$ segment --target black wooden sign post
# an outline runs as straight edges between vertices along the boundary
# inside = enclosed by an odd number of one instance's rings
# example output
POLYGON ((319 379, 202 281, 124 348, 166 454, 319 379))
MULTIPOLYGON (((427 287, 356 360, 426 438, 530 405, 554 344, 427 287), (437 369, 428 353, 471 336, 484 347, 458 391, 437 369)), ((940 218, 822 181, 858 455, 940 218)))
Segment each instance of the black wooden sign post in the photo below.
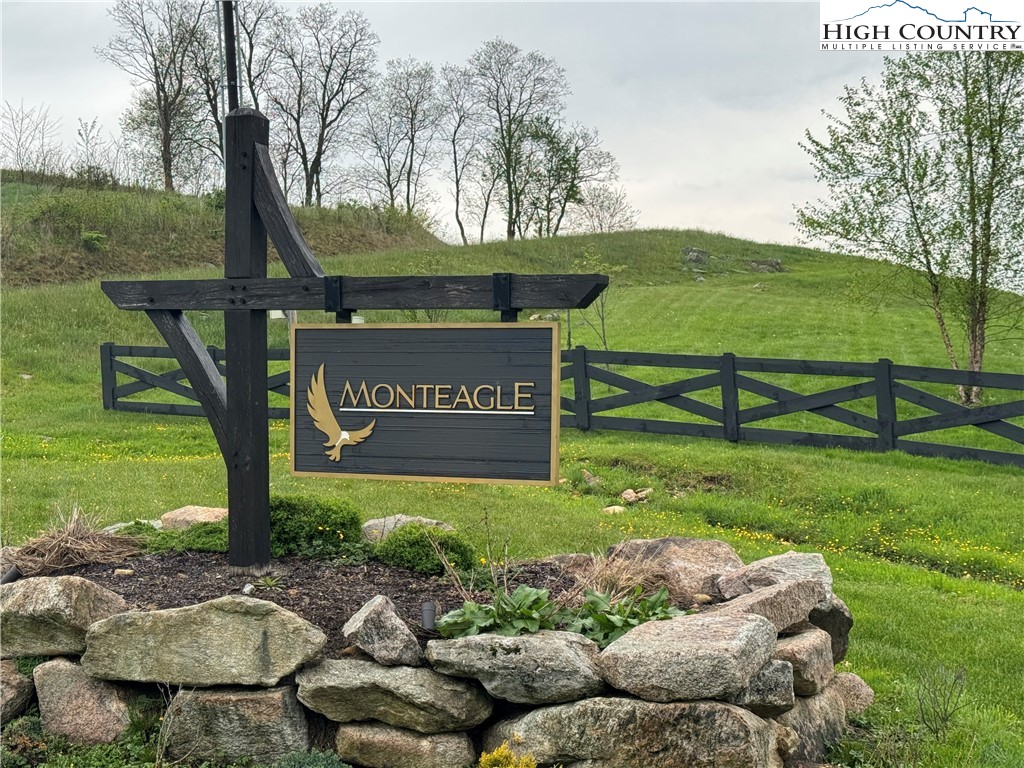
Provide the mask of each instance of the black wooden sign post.
POLYGON ((298 229, 273 170, 269 152, 269 123, 263 115, 250 109, 236 109, 225 118, 226 191, 225 216, 225 280, 103 282, 101 288, 120 309, 146 311, 176 357, 212 428, 228 470, 229 564, 235 573, 260 576, 270 567, 269 456, 267 417, 267 309, 319 309, 346 320, 356 309, 486 309, 500 312, 502 321, 512 321, 523 308, 582 308, 590 305, 609 283, 606 275, 518 275, 346 277, 326 275, 298 229), (211 354, 185 316, 184 310, 225 311, 227 386, 211 354), (268 233, 291 278, 268 279, 266 266, 268 233))
MULTIPOLYGON (((270 565, 269 448, 267 424, 268 395, 264 380, 267 367, 267 312, 263 309, 242 309, 225 313, 225 346, 230 352, 225 362, 227 370, 227 402, 229 454, 225 454, 228 471, 228 509, 237 512, 229 515, 229 565, 244 568, 251 564, 270 565)), ((229 279, 265 278, 267 273, 267 249, 266 232, 253 199, 255 168, 253 147, 269 145, 269 121, 262 114, 249 110, 236 110, 225 119, 225 277, 229 279)), ((246 297, 239 296, 240 305, 245 307, 246 297)))

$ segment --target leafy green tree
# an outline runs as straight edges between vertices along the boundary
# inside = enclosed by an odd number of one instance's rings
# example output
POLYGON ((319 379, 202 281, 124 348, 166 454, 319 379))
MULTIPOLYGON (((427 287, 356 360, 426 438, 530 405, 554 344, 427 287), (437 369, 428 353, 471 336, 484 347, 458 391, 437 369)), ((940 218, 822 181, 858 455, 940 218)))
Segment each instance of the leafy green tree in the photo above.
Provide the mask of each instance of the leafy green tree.
MULTIPOLYGON (((829 123, 825 137, 815 137, 808 130, 803 148, 809 153, 817 178, 829 191, 823 199, 797 210, 797 226, 808 236, 843 251, 892 262, 906 279, 902 283, 933 312, 946 353, 954 369, 981 370, 988 340, 1019 329, 1023 308, 1020 292, 1024 252, 1024 68, 1024 52, 937 52, 886 58, 880 82, 847 86, 836 114, 825 113, 829 123)), ((961 388, 961 398, 967 405, 979 401, 978 388, 961 388)))

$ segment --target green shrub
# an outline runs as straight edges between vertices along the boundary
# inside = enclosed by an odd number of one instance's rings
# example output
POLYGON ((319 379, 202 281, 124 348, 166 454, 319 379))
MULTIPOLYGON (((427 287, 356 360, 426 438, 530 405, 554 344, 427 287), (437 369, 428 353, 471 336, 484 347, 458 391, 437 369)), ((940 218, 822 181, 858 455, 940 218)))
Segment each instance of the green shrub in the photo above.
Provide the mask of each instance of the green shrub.
POLYGON ((273 768, 352 768, 349 764, 343 762, 336 753, 327 751, 313 751, 308 753, 302 752, 293 752, 274 763, 273 768))
POLYGON ((441 550, 452 567, 458 570, 468 570, 473 567, 475 554, 471 545, 457 532, 414 524, 409 524, 399 528, 386 537, 375 549, 375 556, 385 564, 408 568, 420 573, 432 575, 444 574, 444 566, 437 553, 437 547, 441 550))
POLYGON ((343 557, 351 548, 346 546, 360 542, 362 535, 360 516, 347 502, 300 495, 275 495, 270 498, 271 532, 271 551, 273 556, 294 555, 319 558, 343 557))
POLYGON ((100 232, 90 231, 83 231, 81 234, 81 242, 84 249, 90 252, 97 252, 101 253, 106 251, 106 235, 100 232))

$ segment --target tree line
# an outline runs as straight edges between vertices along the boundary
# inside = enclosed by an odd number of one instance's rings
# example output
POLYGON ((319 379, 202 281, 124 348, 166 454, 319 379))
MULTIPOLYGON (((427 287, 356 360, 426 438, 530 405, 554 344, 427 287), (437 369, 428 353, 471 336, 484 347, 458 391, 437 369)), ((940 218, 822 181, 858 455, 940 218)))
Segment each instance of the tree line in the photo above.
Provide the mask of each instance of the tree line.
MULTIPOLYGON (((291 203, 317 207, 352 199, 380 209, 422 215, 441 200, 437 189, 447 187, 460 242, 483 241, 489 224, 501 219, 506 239, 556 235, 563 230, 608 231, 633 227, 637 216, 618 181, 618 162, 603 146, 597 130, 565 119, 566 99, 571 90, 564 70, 554 58, 498 38, 484 43, 463 63, 439 65, 409 58, 378 62, 379 39, 363 13, 323 3, 292 9, 271 0, 235 3, 240 106, 257 109, 271 118, 271 149, 281 183, 291 203)), ((196 193, 218 187, 223 163, 223 84, 220 4, 195 0, 120 0, 108 11, 119 31, 95 52, 130 76, 134 87, 130 105, 122 117, 120 139, 103 139, 96 123, 80 121, 77 146, 62 158, 54 140, 58 127, 44 108, 4 107, 4 126, 42 121, 43 126, 5 143, 5 162, 17 168, 53 169, 62 161, 76 171, 145 186, 196 193)))

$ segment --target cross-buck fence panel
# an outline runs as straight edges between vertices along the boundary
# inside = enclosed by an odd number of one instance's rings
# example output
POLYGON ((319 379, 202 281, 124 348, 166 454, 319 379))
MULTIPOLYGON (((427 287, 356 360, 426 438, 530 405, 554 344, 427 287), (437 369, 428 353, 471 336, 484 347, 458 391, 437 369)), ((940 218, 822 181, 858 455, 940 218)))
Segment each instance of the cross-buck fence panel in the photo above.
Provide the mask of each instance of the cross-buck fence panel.
MULTIPOLYGON (((1024 452, 1013 449, 1024 444, 1024 427, 1009 420, 1024 416, 1024 375, 897 365, 885 359, 870 363, 736 357, 733 353, 711 356, 592 350, 582 346, 562 352, 562 427, 605 429, 721 439, 728 441, 843 448, 870 451, 897 450, 915 455, 978 460, 1024 468, 1024 452), (1003 438, 1011 444, 1006 451, 920 440, 921 434, 966 426, 1003 438), (969 408, 920 386, 975 387, 1012 393, 1006 402, 969 408), (844 433, 768 427, 765 420, 808 413, 825 424, 843 424, 844 433), (648 383, 641 376, 654 370, 679 373, 676 380, 648 383), (633 406, 648 406, 643 415, 614 415, 633 406), (850 382, 808 394, 801 391, 835 383, 836 378, 850 382), (786 386, 764 378, 786 374, 786 386), (666 411, 662 417, 650 417, 651 410, 666 411), (924 415, 906 416, 908 407, 924 415)), ((104 408, 167 415, 204 415, 182 369, 157 374, 124 358, 174 358, 167 348, 105 344, 101 348, 104 408), (178 402, 141 401, 134 396, 160 390, 178 397, 178 402)), ((267 391, 289 396, 287 371, 268 375, 267 391)), ((210 357, 223 376, 226 372, 224 350, 209 346, 210 357)), ((286 348, 268 350, 270 361, 289 360, 286 348)), ((288 407, 271 407, 269 418, 288 418, 288 407)))

